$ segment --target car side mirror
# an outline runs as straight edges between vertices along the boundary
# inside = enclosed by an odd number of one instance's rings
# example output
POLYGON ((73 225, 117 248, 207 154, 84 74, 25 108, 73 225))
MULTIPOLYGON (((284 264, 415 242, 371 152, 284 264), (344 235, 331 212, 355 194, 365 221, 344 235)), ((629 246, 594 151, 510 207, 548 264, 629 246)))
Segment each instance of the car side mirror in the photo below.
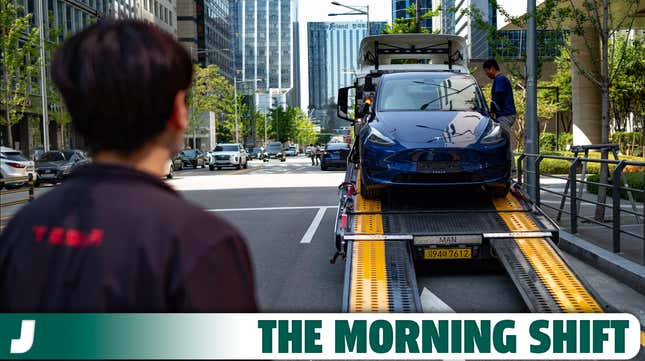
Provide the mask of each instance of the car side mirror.
POLYGON ((349 121, 353 123, 356 119, 349 114, 349 91, 356 88, 354 85, 349 87, 345 87, 338 90, 338 95, 337 116, 340 118, 349 121))

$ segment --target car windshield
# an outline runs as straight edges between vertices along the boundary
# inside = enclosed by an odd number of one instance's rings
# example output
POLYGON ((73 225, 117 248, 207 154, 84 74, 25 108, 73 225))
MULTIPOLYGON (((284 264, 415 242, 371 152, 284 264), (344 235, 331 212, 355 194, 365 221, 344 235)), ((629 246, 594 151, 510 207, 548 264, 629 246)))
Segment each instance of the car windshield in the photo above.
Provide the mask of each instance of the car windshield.
POLYGON ((348 144, 344 143, 331 143, 326 145, 326 150, 336 150, 345 149, 349 149, 349 148, 348 144))
POLYGON ((217 152, 232 152, 239 151, 239 146, 237 145, 219 145, 215 147, 214 151, 217 152))
POLYGON ((43 153, 39 159, 39 161, 46 162, 60 161, 64 161, 67 159, 66 158, 63 153, 59 152, 45 152, 47 153, 43 153))
POLYGON ((253 153, 256 153, 261 151, 261 148, 257 147, 256 147, 254 148, 253 149, 253 153))
POLYGON ((12 161, 22 161, 20 162, 28 161, 20 152, 16 151, 12 151, 8 152, 4 152, 0 153, 2 155, 1 159, 6 159, 12 161))
POLYGON ((270 150, 281 150, 281 143, 270 143, 267 148, 270 150))
POLYGON ((192 157, 196 155, 196 150, 185 150, 180 153, 180 154, 184 156, 192 157))
POLYGON ((413 78, 404 78, 384 79, 379 99, 378 110, 383 112, 392 111, 482 111, 486 110, 484 99, 474 79, 466 75, 437 73, 413 78))

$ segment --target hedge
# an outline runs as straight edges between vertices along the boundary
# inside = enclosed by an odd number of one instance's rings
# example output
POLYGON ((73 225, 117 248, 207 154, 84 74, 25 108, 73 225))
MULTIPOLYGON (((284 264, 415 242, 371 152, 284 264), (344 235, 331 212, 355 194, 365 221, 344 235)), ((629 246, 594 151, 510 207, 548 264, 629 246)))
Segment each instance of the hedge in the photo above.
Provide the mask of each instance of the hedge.
MULTIPOLYGON (((544 174, 568 174, 571 162, 568 160, 552 159, 546 158, 541 161, 540 166, 540 172, 544 174)), ((587 167, 586 174, 598 174, 600 170, 600 163, 588 163, 587 167)), ((619 160, 626 160, 638 162, 645 162, 645 160, 641 157, 627 156, 619 155, 619 160)), ((544 155, 553 155, 558 156, 573 157, 573 153, 569 152, 540 152, 544 155)), ((626 173, 637 172, 645 172, 645 167, 628 166, 625 170, 626 173)), ((590 153, 588 158, 597 159, 601 158, 599 153, 590 153)), ((615 166, 610 165, 608 169, 612 170, 615 166)), ((585 155, 579 154, 579 158, 585 155)), ((582 169, 580 167, 579 172, 580 173, 582 169)), ((614 157, 610 156, 610 160, 614 157)))
POLYGON ((633 155, 642 156, 644 151, 640 148, 643 143, 644 137, 643 132, 616 132, 611 135, 611 142, 614 143, 619 144, 620 152, 627 155, 628 151, 633 153, 633 155), (635 146, 632 149, 632 143, 635 146))
MULTIPOLYGON (((632 173, 624 173, 629 187, 635 189, 641 190, 645 189, 644 178, 645 172, 636 172, 632 173)), ((589 193, 596 194, 598 193, 598 186, 594 184, 586 184, 586 188, 589 193)), ((642 192, 632 192, 634 199, 640 202, 644 202, 644 196, 642 192)), ((594 182, 599 182, 599 175, 594 174, 587 177, 587 181, 594 182)), ((621 199, 628 199, 627 192, 623 190, 621 192, 621 199)), ((607 192, 608 197, 612 197, 613 189, 608 187, 607 192)), ((612 184, 611 176, 608 184, 612 184)))
MULTIPOLYGON (((556 151, 556 134, 548 132, 540 133, 539 141, 540 153, 551 152, 556 151)), ((558 148, 562 150, 567 149, 567 146, 570 146, 573 142, 573 137, 571 133, 560 133, 558 141, 559 146, 558 148)))

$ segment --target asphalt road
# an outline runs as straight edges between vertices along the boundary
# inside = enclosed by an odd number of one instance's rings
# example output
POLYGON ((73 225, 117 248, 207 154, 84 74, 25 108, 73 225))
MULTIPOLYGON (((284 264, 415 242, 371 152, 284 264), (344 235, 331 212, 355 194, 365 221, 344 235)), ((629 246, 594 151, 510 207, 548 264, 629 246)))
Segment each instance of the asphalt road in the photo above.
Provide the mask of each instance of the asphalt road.
MULTIPOLYGON (((305 157, 288 158, 287 162, 272 161, 267 163, 257 161, 249 162, 249 169, 210 171, 206 168, 179 171, 168 183, 190 201, 228 220, 237 227, 247 240, 254 268, 259 302, 262 312, 337 312, 341 310, 344 263, 330 264, 329 259, 334 254, 333 229, 337 200, 337 187, 344 179, 344 170, 322 172, 319 167, 312 167, 305 157)), ((449 263, 417 265, 417 279, 425 312, 526 312, 526 308, 502 267, 496 263, 449 263)), ((575 271, 582 275, 600 294, 604 299, 622 311, 634 314, 645 324, 645 297, 612 278, 565 254, 575 271)), ((37 196, 51 188, 46 187, 37 190, 37 196)))

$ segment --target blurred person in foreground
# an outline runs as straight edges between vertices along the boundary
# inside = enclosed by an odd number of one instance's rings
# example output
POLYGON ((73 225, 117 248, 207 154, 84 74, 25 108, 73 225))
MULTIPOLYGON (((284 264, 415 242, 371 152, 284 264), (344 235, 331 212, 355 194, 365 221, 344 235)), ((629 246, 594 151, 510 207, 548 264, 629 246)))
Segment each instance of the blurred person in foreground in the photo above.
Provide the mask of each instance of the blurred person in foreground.
POLYGON ((153 25, 138 21, 102 21, 73 36, 56 51, 51 68, 53 80, 60 90, 75 127, 93 154, 93 164, 81 167, 63 184, 41 196, 17 213, 0 236, 0 312, 257 312, 253 274, 246 245, 239 233, 226 222, 185 201, 162 180, 168 160, 181 149, 188 124, 186 94, 192 79, 192 63, 189 54, 171 35, 153 25))

